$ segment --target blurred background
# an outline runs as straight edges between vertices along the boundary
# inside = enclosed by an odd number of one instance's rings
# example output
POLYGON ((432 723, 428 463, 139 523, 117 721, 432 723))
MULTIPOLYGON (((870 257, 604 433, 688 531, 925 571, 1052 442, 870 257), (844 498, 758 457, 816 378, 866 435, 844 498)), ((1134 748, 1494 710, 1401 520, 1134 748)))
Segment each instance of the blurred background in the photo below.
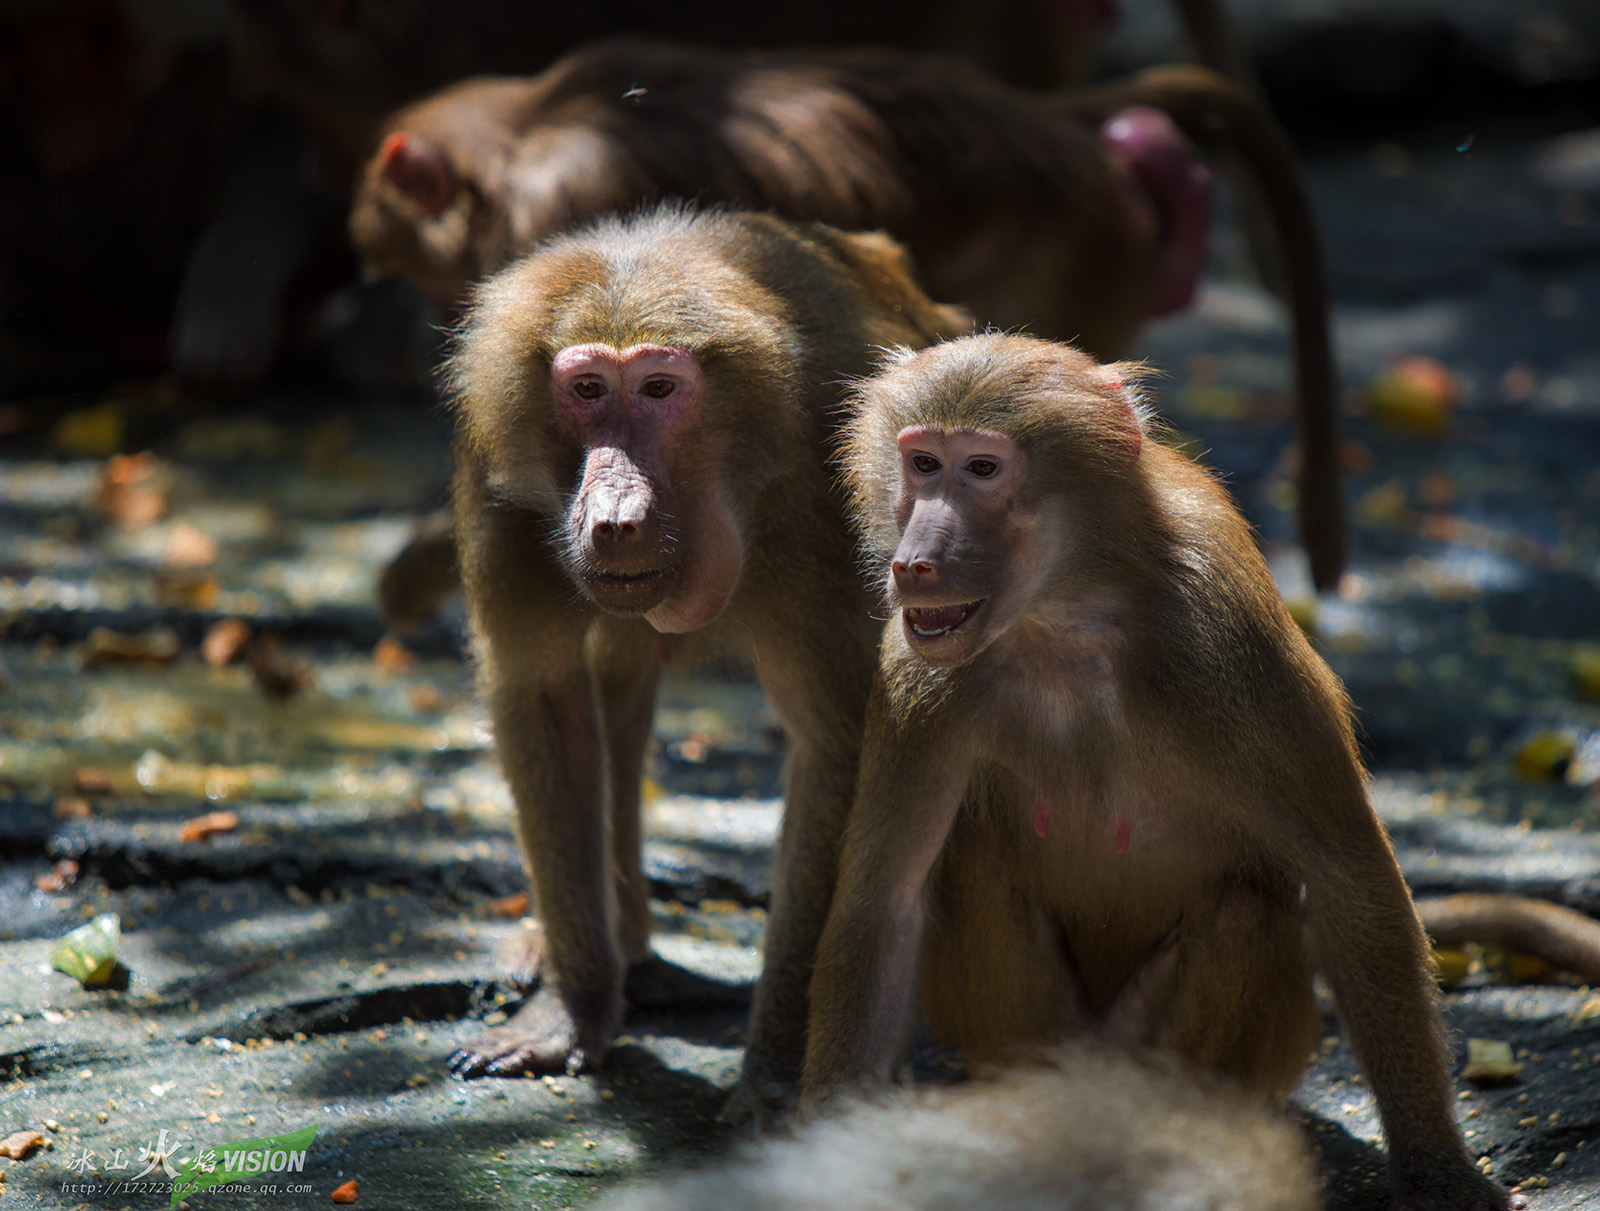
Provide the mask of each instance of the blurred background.
MULTIPOLYGON (((605 1090, 574 1079, 451 1085, 441 1058, 511 995, 484 978, 527 905, 503 788, 460 647, 461 611, 402 643, 387 636, 372 604, 376 575, 446 490, 450 425, 433 387, 443 319, 405 283, 364 278, 344 229, 355 176, 394 107, 477 71, 532 73, 591 37, 625 30, 733 46, 884 43, 965 56, 1016 84, 1046 89, 1194 56, 1165 0, 910 3, 529 5, 467 0, 0 0, 0 954, 0 1078, 18 1082, 0 1126, 59 1120, 81 1141, 133 1141, 101 1062, 128 1066, 140 1127, 178 1109, 144 1090, 178 1074, 182 1116, 292 1128, 325 1103, 349 1167, 384 1173, 368 1200, 402 1207, 423 1188, 468 1203, 486 1179, 564 1204, 688 1139, 703 1136, 737 1061, 743 987, 757 969, 785 738, 756 686, 734 668, 676 675, 663 695, 648 795, 658 952, 709 980, 691 1025, 679 1000, 633 989, 642 1011, 605 1090), (106 909, 121 912, 132 988, 96 999, 45 964, 50 938, 106 909), (224 1052, 237 1077, 210 1078, 195 1042, 232 1034, 304 1047, 224 1052)), ((1600 5, 1576 0, 1229 0, 1244 63, 1303 156, 1329 259, 1354 556, 1338 594, 1314 595, 1294 534, 1295 442, 1284 309, 1259 283, 1226 196, 1195 305, 1147 327, 1134 352, 1160 369, 1154 401, 1189 450, 1223 472, 1259 533, 1285 597, 1354 697, 1377 802, 1416 891, 1519 890, 1600 915, 1600 429, 1600 5)), ((1570 979, 1479 952, 1461 958, 1452 1025, 1515 1040, 1533 1067, 1474 1129, 1497 1175, 1573 1207, 1600 1198, 1600 1168, 1575 1143, 1593 1134, 1600 1002, 1570 979)), ((1301 1096, 1328 1155, 1354 1177, 1334 1206, 1368 1206, 1377 1120, 1336 1038, 1301 1096)))

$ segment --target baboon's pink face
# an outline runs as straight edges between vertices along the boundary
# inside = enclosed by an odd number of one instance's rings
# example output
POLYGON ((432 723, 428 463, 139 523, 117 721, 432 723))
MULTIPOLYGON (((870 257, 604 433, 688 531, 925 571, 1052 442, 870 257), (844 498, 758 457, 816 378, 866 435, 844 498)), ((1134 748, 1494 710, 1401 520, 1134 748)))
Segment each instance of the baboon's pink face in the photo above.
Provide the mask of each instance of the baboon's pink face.
POLYGON ((1024 451, 1007 435, 992 431, 938 426, 908 426, 898 434, 900 485, 893 509, 901 536, 892 560, 887 590, 890 602, 899 609, 904 636, 909 646, 931 665, 945 668, 965 662, 999 637, 1027 604, 1030 579, 1018 565, 1026 559, 1038 526, 1037 513, 1021 500, 1028 462, 1024 451))
POLYGON ((569 574, 590 599, 610 613, 641 615, 660 631, 690 631, 711 622, 724 608, 738 580, 742 550, 736 520, 708 470, 679 455, 684 436, 702 415, 706 393, 705 375, 698 359, 689 350, 642 344, 622 350, 592 342, 564 349, 552 360, 549 383, 558 414, 583 444, 583 467, 565 518, 565 561, 569 574))

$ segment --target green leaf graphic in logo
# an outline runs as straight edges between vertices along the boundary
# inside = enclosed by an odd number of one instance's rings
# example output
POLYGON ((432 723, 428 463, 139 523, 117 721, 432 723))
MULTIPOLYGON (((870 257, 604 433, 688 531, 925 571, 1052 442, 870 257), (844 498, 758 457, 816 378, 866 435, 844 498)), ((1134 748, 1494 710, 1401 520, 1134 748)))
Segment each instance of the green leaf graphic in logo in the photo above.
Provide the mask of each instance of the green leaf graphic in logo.
POLYGON ((175 1208, 181 1200, 201 1190, 221 1184, 243 1181, 267 1174, 303 1171, 307 1149, 316 1136, 318 1125, 314 1124, 285 1135, 243 1141, 206 1149, 184 1164, 173 1184, 170 1207, 175 1208))

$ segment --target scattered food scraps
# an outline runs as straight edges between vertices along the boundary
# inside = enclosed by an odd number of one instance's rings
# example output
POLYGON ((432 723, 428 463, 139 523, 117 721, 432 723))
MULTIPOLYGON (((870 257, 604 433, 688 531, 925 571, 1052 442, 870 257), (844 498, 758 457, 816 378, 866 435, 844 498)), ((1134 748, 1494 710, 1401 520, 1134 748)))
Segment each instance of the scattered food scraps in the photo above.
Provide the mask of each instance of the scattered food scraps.
POLYGON ((1451 412, 1461 396, 1459 383, 1451 371, 1435 359, 1419 356, 1400 359, 1375 380, 1370 389, 1369 414, 1378 425, 1393 432, 1413 437, 1438 438, 1448 430, 1451 412))
POLYGON ((0 1155, 16 1160, 25 1160, 40 1148, 46 1145, 45 1135, 37 1131, 18 1131, 0 1141, 0 1155))
POLYGON ((105 464, 97 486, 96 512, 126 531, 139 530, 160 520, 167 512, 171 473, 152 452, 130 455, 113 455, 105 464))
POLYGON ((75 772, 74 783, 77 790, 88 795, 109 794, 114 788, 111 779, 105 771, 95 767, 81 767, 75 772))
POLYGON ((42 892, 53 894, 64 890, 76 882, 79 874, 79 864, 71 859, 63 859, 55 863, 52 871, 35 879, 35 887, 42 892))
POLYGON ((359 1196, 359 1188, 356 1180, 350 1180, 335 1188, 330 1195, 331 1201, 342 1204, 347 1204, 356 1202, 359 1196))
POLYGON ((58 942, 50 957, 52 967, 76 979, 86 988, 100 987, 110 982, 117 966, 116 948, 120 940, 120 917, 115 913, 103 913, 90 922, 71 931, 58 942))
POLYGON ((241 659, 252 634, 251 626, 241 618, 227 618, 214 623, 208 630, 202 641, 201 654, 206 663, 214 668, 221 668, 234 663, 241 659))
POLYGON ((218 834, 236 830, 240 820, 235 812, 219 811, 210 813, 190 820, 179 826, 178 839, 184 843, 196 842, 218 834))
POLYGON ((1506 1083, 1517 1079, 1525 1068, 1524 1064, 1513 1059, 1510 1045, 1504 1041, 1475 1038, 1469 1038, 1468 1043, 1468 1060, 1461 1074, 1463 1078, 1483 1086, 1506 1083))
POLYGON ((385 672, 396 673, 410 672, 416 667, 417 659, 396 637, 385 635, 376 645, 373 652, 374 663, 385 672))
POLYGON ((91 806, 87 799, 77 796, 59 797, 55 802, 52 813, 54 818, 63 820, 74 819, 89 819, 92 814, 91 806))
POLYGON ((491 901, 489 908, 491 915, 505 919, 519 919, 527 913, 531 903, 529 893, 521 892, 491 901))
POLYGON ((1518 750, 1515 760, 1515 772, 1528 782, 1564 781, 1575 753, 1575 746, 1572 737, 1560 733, 1545 732, 1532 735, 1518 750))
POLYGON ((189 523, 180 522, 174 526, 168 536, 163 557, 168 566, 191 568, 208 566, 216 561, 219 551, 217 540, 204 531, 189 523))

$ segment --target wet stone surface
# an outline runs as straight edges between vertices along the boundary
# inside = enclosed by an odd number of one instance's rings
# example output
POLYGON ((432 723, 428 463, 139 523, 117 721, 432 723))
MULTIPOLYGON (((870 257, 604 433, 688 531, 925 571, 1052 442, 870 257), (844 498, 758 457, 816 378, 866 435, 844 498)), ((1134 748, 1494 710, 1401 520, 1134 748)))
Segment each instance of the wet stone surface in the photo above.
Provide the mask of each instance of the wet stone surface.
MULTIPOLYGON (((458 644, 459 615, 400 654, 385 648, 370 598, 374 574, 445 488, 445 419, 406 400, 267 399, 230 411, 164 413, 143 397, 112 394, 0 448, 0 1133, 41 1130, 50 1148, 0 1165, 7 1206, 165 1207, 171 1181, 150 1159, 318 1126, 303 1172, 263 1176, 249 1192, 195 1195, 194 1207, 324 1207, 334 1187, 355 1179, 362 1207, 577 1205, 616 1180, 695 1157, 726 1139, 714 1117, 737 1070, 750 984, 758 970, 781 782, 782 734, 758 689, 737 677, 684 670, 664 690, 647 796, 656 962, 633 976, 626 1033, 595 1075, 451 1082, 444 1060, 515 1002, 497 976, 525 891, 504 788, 458 644), (59 936, 106 911, 121 915, 125 987, 88 991, 49 966, 59 936), (278 638, 276 700, 248 663, 212 667, 199 645, 223 617, 278 638), (211 836, 180 840, 185 822, 224 809, 238 821, 211 836), (107 457, 146 431, 155 463, 130 468, 107 457)), ((1416 891, 1519 890, 1600 915, 1600 545, 1600 159, 1594 134, 1482 134, 1439 130, 1316 157, 1309 167, 1331 251, 1355 536, 1353 570, 1340 595, 1314 599, 1293 538, 1292 442, 1281 310, 1239 273, 1239 238, 1222 238, 1198 307, 1150 329, 1138 352, 1163 370, 1153 400, 1182 438, 1228 475, 1292 604, 1352 693, 1374 774, 1373 794, 1416 891), (1373 406, 1373 380, 1403 354, 1436 358, 1461 394, 1441 437, 1397 434, 1373 406)), ((1600 996, 1571 982, 1503 984, 1510 963, 1491 961, 1440 998, 1457 1070, 1469 1036, 1506 1041, 1527 1068, 1500 1089, 1462 1088, 1456 1110, 1476 1159, 1538 1208, 1600 1207, 1600 996)), ((1325 1043, 1294 1100, 1320 1153, 1335 1211, 1387 1205, 1375 1108, 1330 1013, 1325 1043)))

